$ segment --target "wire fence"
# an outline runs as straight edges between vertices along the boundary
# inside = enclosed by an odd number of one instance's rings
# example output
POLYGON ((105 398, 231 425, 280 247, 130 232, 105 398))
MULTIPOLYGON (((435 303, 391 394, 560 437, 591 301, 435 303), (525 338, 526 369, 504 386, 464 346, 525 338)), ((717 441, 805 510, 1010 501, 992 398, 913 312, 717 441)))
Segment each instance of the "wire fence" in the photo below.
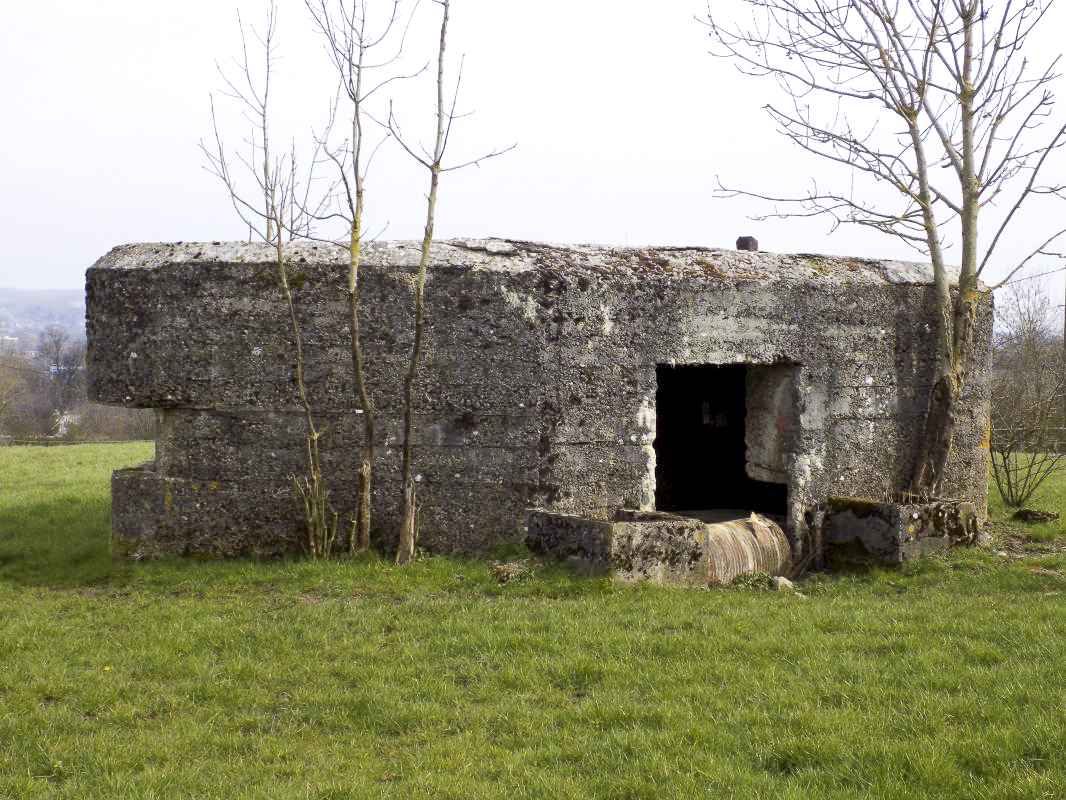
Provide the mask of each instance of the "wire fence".
POLYGON ((42 447, 113 443, 131 441, 142 441, 138 439, 91 438, 85 439, 28 438, 16 438, 0 436, 0 447, 11 446, 38 446, 42 447))

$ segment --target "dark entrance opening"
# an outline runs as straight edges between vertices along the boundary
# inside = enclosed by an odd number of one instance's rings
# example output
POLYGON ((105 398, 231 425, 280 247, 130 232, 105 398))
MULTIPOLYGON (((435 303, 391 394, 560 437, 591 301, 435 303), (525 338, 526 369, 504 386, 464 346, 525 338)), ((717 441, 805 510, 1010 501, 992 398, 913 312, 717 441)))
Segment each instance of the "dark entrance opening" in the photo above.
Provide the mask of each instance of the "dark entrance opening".
POLYGON ((746 475, 746 365, 657 366, 655 451, 656 455, 656 509, 664 511, 703 511, 717 509, 738 509, 782 516, 786 514, 787 485, 753 480, 746 475))

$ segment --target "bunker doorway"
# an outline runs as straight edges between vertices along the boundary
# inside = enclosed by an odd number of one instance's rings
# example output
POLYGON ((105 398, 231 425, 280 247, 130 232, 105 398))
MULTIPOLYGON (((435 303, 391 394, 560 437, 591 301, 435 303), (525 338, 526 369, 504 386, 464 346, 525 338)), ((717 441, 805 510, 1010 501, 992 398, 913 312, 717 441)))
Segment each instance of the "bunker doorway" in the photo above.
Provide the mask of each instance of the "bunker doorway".
POLYGON ((657 365, 656 420, 656 475, 655 503, 657 511, 688 512, 712 522, 734 514, 715 514, 716 511, 756 511, 774 517, 784 517, 787 510, 787 485, 752 480, 746 473, 746 453, 747 365, 657 365))

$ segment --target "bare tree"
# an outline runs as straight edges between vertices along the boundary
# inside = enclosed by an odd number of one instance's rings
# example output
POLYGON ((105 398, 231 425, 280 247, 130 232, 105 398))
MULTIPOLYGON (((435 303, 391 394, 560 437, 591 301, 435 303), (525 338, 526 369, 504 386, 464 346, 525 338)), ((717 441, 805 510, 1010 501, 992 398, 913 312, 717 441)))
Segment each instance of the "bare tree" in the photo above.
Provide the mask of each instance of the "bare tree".
POLYGON ((53 433, 56 417, 53 402, 54 389, 49 368, 42 369, 42 363, 16 355, 4 357, 0 367, 0 383, 8 387, 6 393, 8 401, 5 405, 3 428, 8 434, 22 438, 48 437, 53 433))
MULTIPOLYGON (((772 77, 785 94, 785 103, 765 106, 781 133, 800 148, 848 168, 852 180, 865 178, 890 189, 898 202, 886 205, 853 189, 834 190, 815 185, 801 197, 779 197, 722 187, 722 196, 746 195, 777 203, 772 217, 828 215, 834 227, 843 223, 863 225, 894 236, 928 254, 933 266, 936 303, 936 373, 910 488, 924 493, 940 491, 954 430, 957 402, 972 367, 975 327, 982 291, 979 276, 994 257, 1023 205, 1039 196, 1064 196, 1064 185, 1042 180, 1051 156, 1066 140, 1066 126, 1056 122, 1040 137, 1055 102, 1050 89, 1058 59, 1036 73, 1022 52, 1028 39, 1044 18, 1052 0, 1005 0, 996 6, 984 0, 742 0, 752 13, 750 24, 720 26, 708 7, 708 19, 716 55, 731 58, 745 74, 772 77), (943 252, 954 237, 961 245, 959 270, 948 268, 943 252), (979 219, 988 243, 978 244, 979 219)), ((1041 254, 1061 256, 1049 249, 1066 230, 1058 227, 1014 263, 1010 275, 1041 254)))
POLYGON ((425 310, 425 284, 434 232, 435 210, 439 180, 442 173, 473 165, 513 149, 514 145, 500 150, 494 150, 473 160, 445 167, 443 163, 453 123, 457 119, 456 106, 462 73, 462 65, 449 106, 445 104, 445 89, 444 66, 450 0, 437 0, 442 7, 442 16, 437 63, 436 132, 432 156, 423 148, 418 153, 404 140, 395 117, 390 108, 389 129, 407 153, 430 172, 426 219, 415 288, 415 306, 414 337, 410 359, 404 382, 402 467, 402 510, 399 543, 396 556, 396 563, 406 563, 414 558, 418 533, 418 504, 413 466, 413 395, 421 354, 424 330, 425 310))
POLYGON ((369 61, 369 54, 388 40, 400 17, 400 0, 392 0, 388 13, 376 31, 372 28, 367 0, 304 0, 315 25, 326 42, 326 51, 340 78, 340 86, 349 101, 350 138, 334 149, 325 143, 337 112, 334 108, 326 131, 319 140, 323 150, 336 167, 341 191, 341 210, 329 215, 342 217, 347 229, 346 241, 339 243, 347 251, 349 264, 347 288, 351 356, 356 393, 363 420, 363 445, 358 484, 356 510, 349 537, 349 552, 368 549, 370 543, 372 478, 374 456, 375 410, 367 387, 358 307, 360 269, 364 237, 363 220, 368 168, 383 138, 364 161, 366 102, 380 89, 394 80, 410 76, 392 75, 370 84, 367 74, 395 63, 402 51, 403 37, 390 57, 374 62, 369 61))
POLYGON ((86 387, 85 361, 87 351, 86 342, 81 339, 76 339, 68 344, 61 354, 57 370, 52 380, 57 387, 56 393, 59 398, 59 411, 64 413, 87 400, 86 387))
POLYGON ((220 134, 212 100, 215 140, 214 148, 210 148, 201 141, 200 146, 208 161, 206 168, 224 183, 236 212, 252 232, 274 249, 279 285, 286 303, 293 342, 296 388, 306 425, 307 475, 292 478, 298 505, 304 517, 309 551, 313 557, 329 556, 337 534, 337 513, 332 506, 324 479, 320 449, 321 434, 316 425, 304 378, 303 337, 288 276, 287 241, 309 230, 314 214, 305 194, 300 200, 295 147, 286 155, 274 158, 269 147, 270 80, 276 57, 277 8, 272 0, 264 34, 250 28, 263 50, 262 84, 258 84, 248 52, 246 29, 238 14, 242 45, 242 58, 234 61, 241 76, 240 83, 235 83, 219 68, 228 89, 225 94, 240 103, 254 124, 249 157, 238 155, 239 161, 254 180, 252 197, 242 196, 220 134))
POLYGON ((6 423, 18 403, 27 393, 25 373, 33 370, 20 356, 14 354, 0 353, 0 434, 6 430, 6 423))
POLYGON ((69 333, 63 326, 56 324, 49 324, 38 335, 38 352, 48 372, 49 386, 48 400, 52 413, 59 415, 67 411, 81 399, 80 394, 84 394, 84 361, 86 349, 84 341, 72 341, 69 333))
POLYGON ((58 369, 62 363, 64 353, 70 340, 69 333, 59 324, 49 324, 42 329, 38 336, 38 353, 45 361, 48 367, 52 369, 58 369))
POLYGON ((1024 279, 1007 285, 998 308, 992 379, 992 424, 990 447, 993 475, 1002 498, 1008 505, 1023 506, 1046 478, 1061 466, 1066 455, 1063 446, 1062 430, 1056 426, 1058 410, 1063 398, 1064 376, 1061 367, 1061 348, 1057 336, 1057 320, 1049 299, 1037 280, 1024 279))

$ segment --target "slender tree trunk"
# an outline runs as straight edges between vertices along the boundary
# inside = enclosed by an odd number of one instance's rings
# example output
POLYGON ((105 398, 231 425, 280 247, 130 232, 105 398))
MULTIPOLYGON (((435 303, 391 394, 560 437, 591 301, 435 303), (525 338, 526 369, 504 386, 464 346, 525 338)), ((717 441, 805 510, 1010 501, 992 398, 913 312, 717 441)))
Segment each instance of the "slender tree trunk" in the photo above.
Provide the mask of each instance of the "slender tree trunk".
POLYGON ((423 334, 425 309, 424 295, 425 281, 433 235, 435 205, 440 172, 439 161, 431 169, 431 186, 428 202, 428 212, 415 291, 415 324, 412 354, 404 382, 402 477, 403 492, 400 537, 396 558, 397 563, 404 563, 414 558, 417 539, 417 500, 413 470, 412 438, 413 424, 413 391, 420 358, 423 334))
MULTIPOLYGON (((352 367, 355 373, 355 385, 362 411, 362 458, 359 469, 358 501, 350 545, 351 550, 366 550, 370 545, 370 495, 374 464, 374 408, 370 401, 370 394, 367 388, 367 376, 362 357, 362 343, 359 326, 359 263, 361 251, 361 236, 360 223, 358 216, 352 228, 351 254, 348 287, 349 322, 352 333, 352 367)), ((358 205, 362 205, 361 189, 358 205)))
POLYGON ((283 222, 279 215, 276 221, 274 246, 276 254, 279 283, 286 301, 294 343, 295 373, 298 395, 305 418, 309 475, 303 479, 303 484, 294 476, 293 481, 298 498, 302 501, 308 537, 308 549, 313 558, 329 556, 336 534, 337 514, 330 506, 322 472, 319 442, 320 435, 314 423, 313 414, 306 392, 302 343, 302 335, 287 274, 286 258, 282 234, 283 222))
MULTIPOLYGON (((356 517, 351 536, 350 547, 353 551, 368 549, 370 541, 372 473, 373 469, 375 424, 374 411, 366 385, 358 312, 358 252, 353 250, 349 284, 349 303, 352 358, 358 397, 363 413, 364 439, 358 485, 358 496, 356 517)), ((357 228, 353 228, 353 238, 359 235, 357 228)))
POLYGON ((350 552, 368 549, 370 541, 372 476, 373 471, 375 423, 374 412, 366 384, 358 306, 358 288, 362 239, 362 218, 364 203, 364 182, 360 164, 362 137, 361 112, 361 96, 363 49, 360 50, 353 96, 354 109, 352 123, 353 170, 356 189, 356 200, 353 214, 349 245, 350 263, 348 289, 352 363, 358 398, 363 411, 364 439, 358 484, 357 510, 349 541, 350 552))
MULTIPOLYGON (((262 166, 252 167, 252 159, 242 160, 260 184, 263 212, 255 212, 253 204, 240 198, 229 170, 216 121, 215 132, 218 155, 214 155, 201 144, 211 163, 211 169, 226 185, 235 209, 249 227, 249 242, 257 232, 274 249, 278 280, 287 308, 293 339, 297 391, 306 426, 307 475, 291 477, 298 509, 303 513, 307 531, 309 552, 314 557, 328 555, 337 534, 337 514, 330 504, 322 472, 319 438, 305 386, 302 334, 287 273, 287 254, 284 240, 286 211, 295 212, 295 164, 290 162, 291 172, 287 181, 274 173, 283 171, 284 159, 272 163, 269 130, 269 98, 277 4, 271 0, 267 28, 264 36, 256 35, 265 50, 265 78, 261 97, 254 85, 246 48, 245 29, 241 23, 243 62, 239 62, 249 87, 245 93, 223 76, 233 95, 240 99, 258 120, 262 151, 262 166), (259 231, 245 210, 262 217, 265 226, 259 231)), ((254 155, 257 146, 254 126, 250 146, 254 155)), ((297 233, 290 217, 289 228, 290 238, 297 233)))
POLYGON ((268 45, 266 55, 266 68, 263 97, 261 108, 261 133, 263 145, 263 159, 262 168, 266 227, 265 236, 267 243, 273 241, 275 234, 280 242, 281 236, 281 230, 274 231, 276 204, 276 192, 275 185, 271 178, 269 138, 269 124, 268 107, 271 66, 270 61, 271 55, 268 45))
POLYGON ((307 397, 304 379, 302 341, 302 335, 287 274, 287 267, 284 246, 279 235, 274 242, 276 254, 279 282, 286 300, 294 342, 295 370, 298 395, 305 418, 311 450, 310 467, 312 472, 317 472, 320 464, 318 442, 319 435, 314 423, 312 411, 307 397))
POLYGON ((396 563, 404 563, 414 558, 418 532, 417 498, 413 470, 412 443, 413 415, 413 392, 422 346, 425 307, 424 298, 425 282, 433 236, 435 206, 445 140, 446 115, 443 90, 443 70, 449 9, 449 0, 444 0, 439 49, 437 83, 437 135, 433 161, 429 166, 431 175, 430 188, 427 203, 427 217, 415 290, 415 315, 414 338, 411 358, 404 382, 404 422, 402 464, 402 513, 399 543, 396 556, 396 563))

